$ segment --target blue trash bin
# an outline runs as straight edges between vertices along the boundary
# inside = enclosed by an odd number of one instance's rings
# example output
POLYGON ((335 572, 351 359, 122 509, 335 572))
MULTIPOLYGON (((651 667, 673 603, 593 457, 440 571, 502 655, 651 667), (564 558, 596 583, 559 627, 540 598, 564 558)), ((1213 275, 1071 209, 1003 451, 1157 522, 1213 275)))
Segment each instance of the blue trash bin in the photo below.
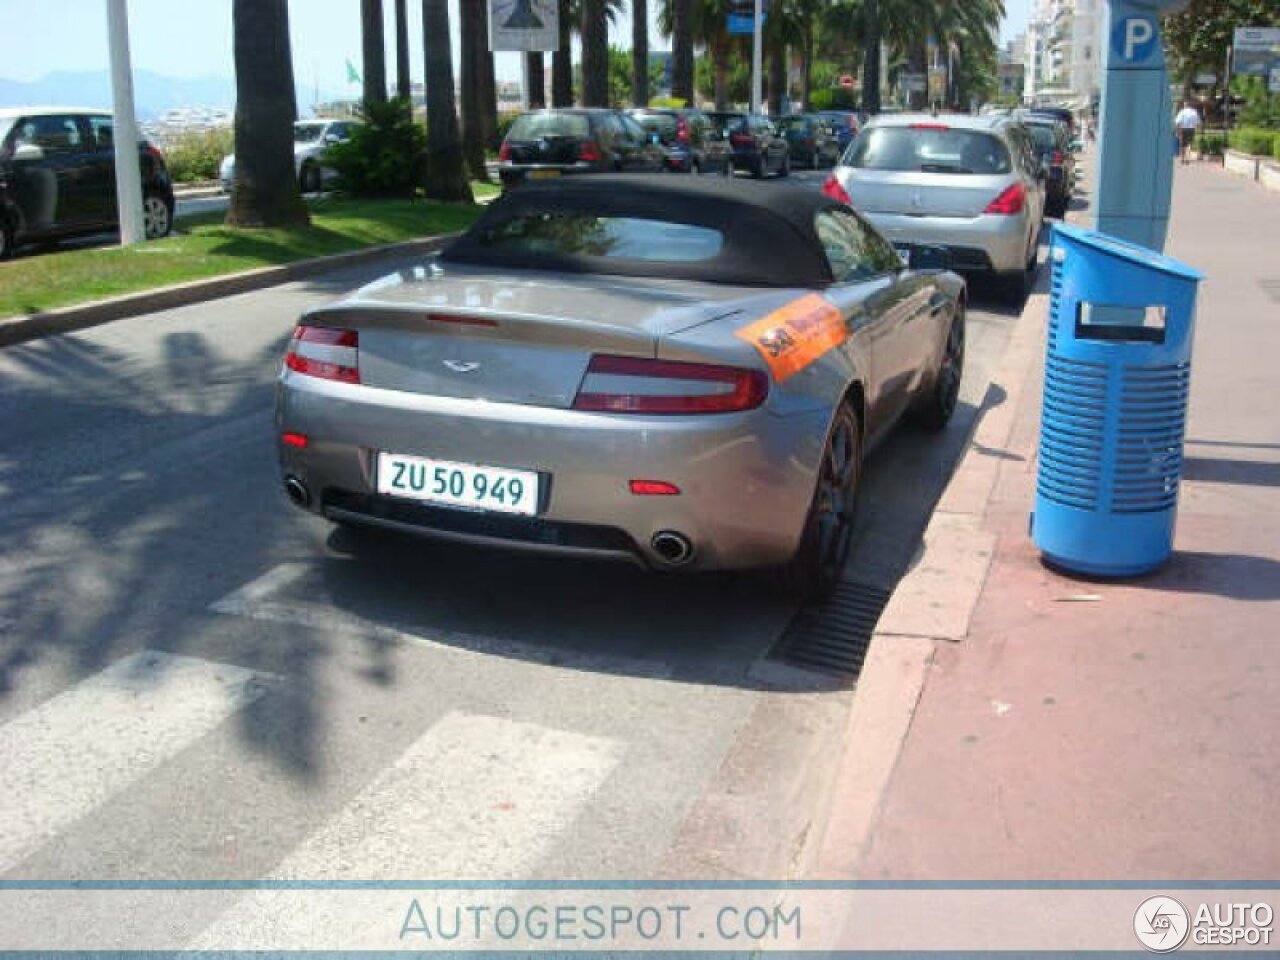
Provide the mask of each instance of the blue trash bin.
POLYGON ((1149 572, 1167 561, 1172 549, 1177 497, 1181 475, 1197 284, 1203 277, 1198 271, 1148 249, 1068 224, 1054 225, 1051 250, 1052 280, 1036 497, 1031 523, 1033 540, 1047 561, 1068 571, 1097 576, 1131 576, 1149 572))

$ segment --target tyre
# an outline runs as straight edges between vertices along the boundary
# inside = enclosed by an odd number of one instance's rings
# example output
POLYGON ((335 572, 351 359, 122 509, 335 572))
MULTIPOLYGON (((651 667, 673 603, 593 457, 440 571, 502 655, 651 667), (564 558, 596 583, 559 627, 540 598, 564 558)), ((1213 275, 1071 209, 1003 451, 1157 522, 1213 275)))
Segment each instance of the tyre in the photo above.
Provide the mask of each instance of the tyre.
POLYGON ((1000 299, 1011 306, 1021 307, 1029 288, 1027 271, 1021 270, 1010 273, 997 275, 995 279, 997 291, 1000 299))
POLYGON ((942 356, 928 393, 916 411, 916 418, 921 425, 930 430, 940 430, 946 426, 955 410, 963 374, 965 351, 965 301, 960 299, 953 314, 942 356))
POLYGON ((7 260, 12 256, 14 244, 14 230, 6 218, 0 216, 0 261, 7 260))
POLYGON ((779 168, 778 173, 778 178, 785 178, 789 176, 790 170, 790 157, 789 153, 784 156, 782 163, 779 168))
POLYGON ((763 155, 758 154, 752 163, 751 170, 751 175, 753 179, 762 179, 765 175, 765 164, 763 155))
POLYGON ((173 203, 172 199, 158 192, 148 192, 143 198, 143 216, 144 234, 147 240, 157 239, 166 236, 171 232, 173 221, 173 203))
POLYGON ((321 169, 312 161, 305 161, 300 172, 300 188, 302 193, 312 193, 319 192, 322 187, 321 169))
POLYGON ((821 599, 830 594, 839 581, 852 546, 862 465, 862 436, 858 414, 847 402, 837 410, 824 447, 814 493, 795 556, 777 572, 777 585, 792 599, 807 602, 821 599))
POLYGON ((733 164, 731 160, 725 160, 722 165, 721 170, 721 176, 727 178, 731 177, 733 174, 733 164))

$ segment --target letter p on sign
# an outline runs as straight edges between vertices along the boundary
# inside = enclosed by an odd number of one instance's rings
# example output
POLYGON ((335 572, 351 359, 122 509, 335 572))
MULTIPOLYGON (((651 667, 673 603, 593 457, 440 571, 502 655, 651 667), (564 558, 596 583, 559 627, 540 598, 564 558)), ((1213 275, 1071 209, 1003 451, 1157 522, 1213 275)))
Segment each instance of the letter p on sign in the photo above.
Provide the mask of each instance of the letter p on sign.
POLYGON ((1156 32, 1153 20, 1140 16, 1130 16, 1120 20, 1113 32, 1112 41, 1114 51, 1123 60, 1131 63, 1146 60, 1150 55, 1154 46, 1156 32))

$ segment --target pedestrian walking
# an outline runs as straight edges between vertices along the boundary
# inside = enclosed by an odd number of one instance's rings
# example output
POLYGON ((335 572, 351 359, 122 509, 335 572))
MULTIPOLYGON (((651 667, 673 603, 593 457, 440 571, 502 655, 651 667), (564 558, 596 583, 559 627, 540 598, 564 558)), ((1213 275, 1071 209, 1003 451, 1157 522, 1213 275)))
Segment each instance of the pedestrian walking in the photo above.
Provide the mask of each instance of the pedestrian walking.
POLYGON ((1189 163, 1190 150, 1197 131, 1201 124, 1201 117, 1197 110, 1187 101, 1183 101, 1174 121, 1178 136, 1181 164, 1189 163))

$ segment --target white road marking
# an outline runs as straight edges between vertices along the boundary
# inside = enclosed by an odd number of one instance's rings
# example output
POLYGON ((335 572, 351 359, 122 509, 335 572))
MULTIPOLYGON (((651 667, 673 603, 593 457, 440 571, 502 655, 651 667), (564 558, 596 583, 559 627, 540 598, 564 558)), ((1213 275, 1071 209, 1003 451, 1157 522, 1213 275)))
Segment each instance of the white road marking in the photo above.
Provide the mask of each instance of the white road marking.
MULTIPOLYGON (((558 838, 569 828, 622 758, 624 744, 614 739, 589 736, 530 723, 454 711, 445 715, 333 818, 299 846, 273 872, 273 879, 314 881, 431 879, 436 880, 477 879, 500 881, 526 877, 558 838)), ((247 895, 200 935, 187 949, 284 949, 315 946, 314 934, 306 920, 279 914, 277 899, 270 890, 247 895)), ((386 917, 355 913, 342 922, 355 928, 386 923, 386 917)))
POLYGON ((193 743, 264 692, 272 676, 228 665, 155 651, 143 651, 125 658, 0 727, 0 873, 6 872, 58 832, 193 743))
POLYGON ((439 629, 427 636, 417 628, 379 623, 324 604, 292 599, 280 600, 272 596, 302 577, 308 570, 307 564, 287 563, 276 567, 257 579, 212 604, 209 609, 218 613, 356 635, 380 640, 392 645, 412 645, 460 656, 487 657, 497 656, 571 669, 611 673, 651 679, 669 679, 672 673, 671 665, 662 661, 567 649, 544 644, 439 629))

